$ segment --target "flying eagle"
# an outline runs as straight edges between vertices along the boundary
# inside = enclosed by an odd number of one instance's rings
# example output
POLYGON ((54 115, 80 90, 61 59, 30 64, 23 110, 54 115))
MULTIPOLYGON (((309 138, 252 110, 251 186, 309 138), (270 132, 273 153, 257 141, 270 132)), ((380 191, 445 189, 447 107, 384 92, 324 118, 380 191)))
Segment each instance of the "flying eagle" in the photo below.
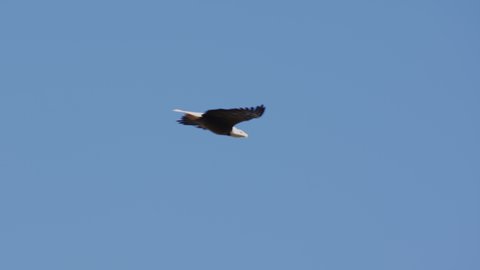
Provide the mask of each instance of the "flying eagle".
POLYGON ((192 112, 176 109, 173 111, 177 112, 184 113, 183 117, 179 120, 177 122, 184 125, 191 125, 200 128, 212 131, 214 133, 221 135, 225 135, 240 138, 244 138, 249 137, 247 133, 235 127, 235 125, 241 122, 261 117, 265 110, 264 104, 259 106, 249 108, 219 109, 209 110, 204 113, 192 112))

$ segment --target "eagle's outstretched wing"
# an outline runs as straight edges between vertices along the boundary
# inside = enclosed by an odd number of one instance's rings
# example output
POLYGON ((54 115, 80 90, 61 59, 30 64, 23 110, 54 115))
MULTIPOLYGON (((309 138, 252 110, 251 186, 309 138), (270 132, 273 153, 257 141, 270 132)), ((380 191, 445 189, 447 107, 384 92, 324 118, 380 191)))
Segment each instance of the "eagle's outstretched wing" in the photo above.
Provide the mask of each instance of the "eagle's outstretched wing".
POLYGON ((216 121, 228 126, 232 127, 240 122, 247 121, 252 119, 261 117, 264 113, 265 109, 264 105, 260 105, 260 106, 248 108, 224 109, 207 110, 203 115, 202 118, 216 121))

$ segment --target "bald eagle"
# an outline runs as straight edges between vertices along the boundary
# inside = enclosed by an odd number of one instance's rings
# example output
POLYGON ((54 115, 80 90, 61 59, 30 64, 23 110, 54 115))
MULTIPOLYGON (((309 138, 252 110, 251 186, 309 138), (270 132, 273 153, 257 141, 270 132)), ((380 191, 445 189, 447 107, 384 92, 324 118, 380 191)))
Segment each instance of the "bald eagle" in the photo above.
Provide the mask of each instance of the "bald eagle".
POLYGON ((238 138, 244 138, 249 137, 247 133, 235 127, 235 125, 241 122, 261 117, 265 110, 264 104, 259 106, 249 108, 219 109, 209 110, 203 113, 186 111, 177 109, 173 110, 176 112, 184 113, 183 117, 179 120, 177 122, 184 125, 191 125, 203 129, 209 130, 217 134, 230 136, 238 138))

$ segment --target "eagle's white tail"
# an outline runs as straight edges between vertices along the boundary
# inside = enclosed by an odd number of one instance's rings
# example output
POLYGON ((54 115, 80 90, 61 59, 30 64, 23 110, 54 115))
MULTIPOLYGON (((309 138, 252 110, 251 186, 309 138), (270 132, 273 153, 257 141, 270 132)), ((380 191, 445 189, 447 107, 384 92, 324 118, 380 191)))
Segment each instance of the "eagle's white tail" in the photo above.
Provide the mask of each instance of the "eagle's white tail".
POLYGON ((197 117, 202 117, 203 113, 195 112, 186 111, 178 109, 175 109, 172 111, 176 112, 183 113, 197 117))

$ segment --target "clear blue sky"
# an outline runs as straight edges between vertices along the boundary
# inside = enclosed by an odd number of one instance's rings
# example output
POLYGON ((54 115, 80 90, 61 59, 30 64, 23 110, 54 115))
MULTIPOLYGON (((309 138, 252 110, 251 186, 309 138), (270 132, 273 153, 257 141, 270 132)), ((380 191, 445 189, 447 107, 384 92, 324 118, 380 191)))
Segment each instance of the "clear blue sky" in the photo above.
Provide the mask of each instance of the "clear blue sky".
POLYGON ((290 269, 369 270, 480 269, 480 3, 476 1, 82 1, 0 1, 0 269, 93 270, 99 269, 240 270, 290 269), (224 137, 175 123, 180 115, 170 110, 177 108, 197 111, 266 104, 265 117, 239 125, 251 135, 247 140, 224 137))

